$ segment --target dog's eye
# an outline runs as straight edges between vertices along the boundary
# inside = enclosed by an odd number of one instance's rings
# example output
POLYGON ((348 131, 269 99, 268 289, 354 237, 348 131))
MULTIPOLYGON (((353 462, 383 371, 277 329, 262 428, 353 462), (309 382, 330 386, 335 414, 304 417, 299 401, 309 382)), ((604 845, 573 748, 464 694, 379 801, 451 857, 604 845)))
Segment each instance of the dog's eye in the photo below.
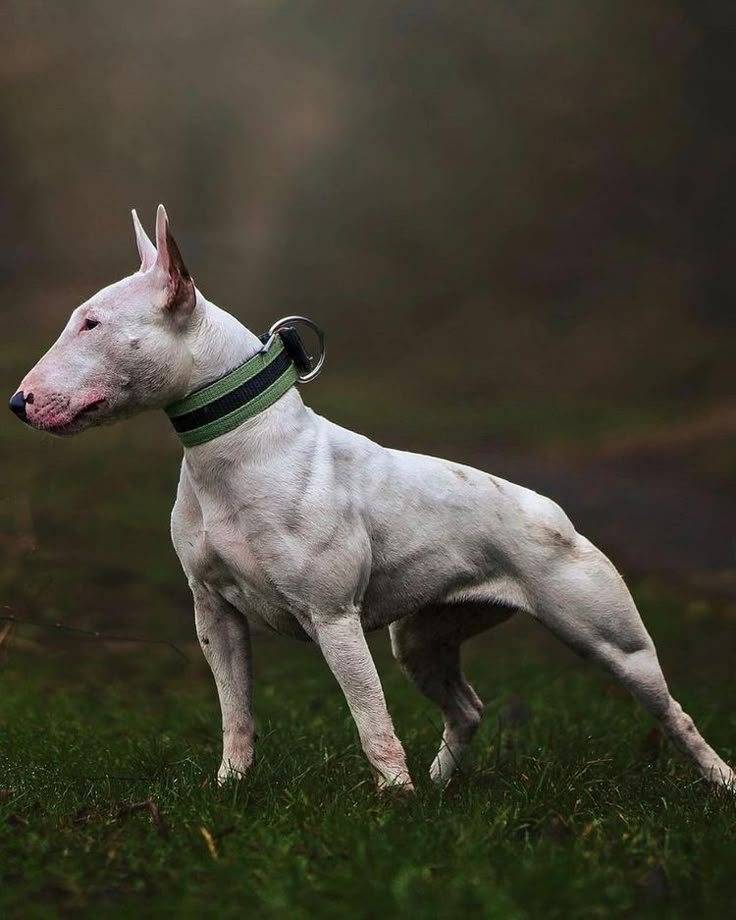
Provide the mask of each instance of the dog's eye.
POLYGON ((98 321, 89 317, 85 319, 83 326, 83 330, 91 330, 95 328, 95 327, 99 325, 99 321, 98 321))

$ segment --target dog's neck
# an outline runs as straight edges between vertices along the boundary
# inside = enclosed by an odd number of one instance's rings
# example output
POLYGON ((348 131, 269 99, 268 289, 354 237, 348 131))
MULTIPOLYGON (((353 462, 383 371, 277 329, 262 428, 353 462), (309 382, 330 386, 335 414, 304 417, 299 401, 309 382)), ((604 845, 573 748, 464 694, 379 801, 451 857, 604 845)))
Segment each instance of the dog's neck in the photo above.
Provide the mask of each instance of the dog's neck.
POLYGON ((233 316, 205 299, 198 291, 197 300, 198 322, 190 341, 190 350, 192 358, 192 370, 186 393, 181 395, 187 395, 220 378, 242 364, 258 352, 263 347, 260 339, 233 316))
MULTIPOLYGON (((308 412, 296 387, 292 387, 280 400, 258 415, 246 421, 233 431, 194 447, 184 447, 187 466, 196 480, 203 484, 212 481, 212 469, 224 465, 238 465, 249 458, 254 459, 268 452, 281 450, 307 422, 308 412)), ((222 377, 254 356, 263 346, 261 340, 233 316, 210 302, 197 292, 197 308, 200 312, 199 324, 191 340, 192 372, 187 390, 187 395, 222 377)))

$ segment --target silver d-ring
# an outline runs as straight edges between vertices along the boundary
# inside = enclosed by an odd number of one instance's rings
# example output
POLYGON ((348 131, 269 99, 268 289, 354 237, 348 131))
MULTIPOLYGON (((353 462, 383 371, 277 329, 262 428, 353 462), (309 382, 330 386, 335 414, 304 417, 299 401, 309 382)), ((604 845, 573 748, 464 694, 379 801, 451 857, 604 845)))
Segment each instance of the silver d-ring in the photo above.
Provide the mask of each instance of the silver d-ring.
POLYGON ((313 330, 318 338, 320 353, 317 363, 313 367, 308 373, 298 376, 299 383, 308 383, 314 380, 320 373, 325 362, 326 354, 325 336, 321 328, 309 318, 295 315, 281 318, 272 325, 269 330, 269 335, 272 336, 284 327, 293 325, 297 323, 305 324, 313 330))

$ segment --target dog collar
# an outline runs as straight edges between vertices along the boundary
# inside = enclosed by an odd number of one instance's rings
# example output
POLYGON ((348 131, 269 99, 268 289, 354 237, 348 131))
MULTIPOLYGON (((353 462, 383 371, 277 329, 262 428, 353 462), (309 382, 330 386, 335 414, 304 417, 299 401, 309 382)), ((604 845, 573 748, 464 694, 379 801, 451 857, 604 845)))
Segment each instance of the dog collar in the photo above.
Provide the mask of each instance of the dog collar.
POLYGON ((310 382, 316 378, 323 366, 326 352, 323 333, 312 321, 303 317, 291 316, 278 321, 261 338, 263 348, 247 361, 224 376, 170 405, 165 410, 184 446, 191 447, 208 442, 235 429, 244 422, 266 410, 285 394, 294 384, 310 382), (321 353, 316 363, 308 354, 298 333, 291 324, 297 322, 309 325, 318 335, 321 353))

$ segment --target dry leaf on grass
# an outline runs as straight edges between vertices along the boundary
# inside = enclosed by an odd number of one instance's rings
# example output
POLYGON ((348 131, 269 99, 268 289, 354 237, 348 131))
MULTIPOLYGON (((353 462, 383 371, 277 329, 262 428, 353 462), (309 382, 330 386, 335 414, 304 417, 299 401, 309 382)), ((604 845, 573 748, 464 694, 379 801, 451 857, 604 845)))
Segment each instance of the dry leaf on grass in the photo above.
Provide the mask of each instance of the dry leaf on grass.
POLYGON ((168 827, 158 804, 150 798, 141 802, 123 804, 118 811, 118 819, 128 815, 143 811, 147 811, 150 815, 153 822, 161 836, 164 837, 168 834, 168 827))

